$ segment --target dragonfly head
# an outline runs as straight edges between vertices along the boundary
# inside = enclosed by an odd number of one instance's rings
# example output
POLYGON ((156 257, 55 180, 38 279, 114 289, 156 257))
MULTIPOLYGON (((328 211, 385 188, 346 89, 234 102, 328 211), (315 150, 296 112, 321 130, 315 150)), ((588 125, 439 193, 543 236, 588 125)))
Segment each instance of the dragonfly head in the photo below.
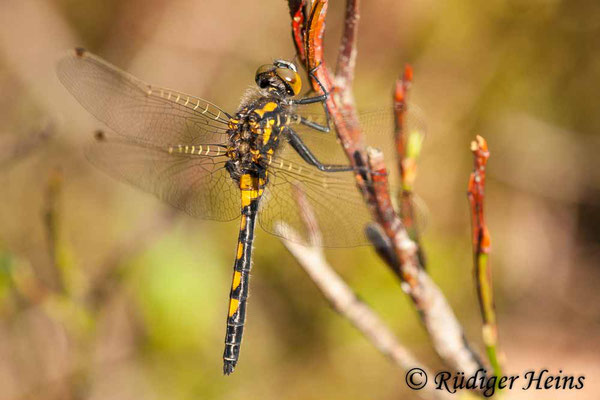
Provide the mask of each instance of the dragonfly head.
POLYGON ((258 86, 278 94, 285 97, 298 95, 300 92, 302 84, 301 79, 294 64, 284 60, 276 60, 271 64, 266 64, 259 67, 256 72, 255 79, 258 86))

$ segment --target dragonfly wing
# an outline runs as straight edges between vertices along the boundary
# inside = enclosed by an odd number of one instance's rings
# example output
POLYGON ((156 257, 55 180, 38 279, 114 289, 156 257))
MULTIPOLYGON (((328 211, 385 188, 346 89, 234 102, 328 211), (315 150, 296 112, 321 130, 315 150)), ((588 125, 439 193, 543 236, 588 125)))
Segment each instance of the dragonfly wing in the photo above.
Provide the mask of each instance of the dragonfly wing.
MULTIPOLYGON (((394 140, 394 115, 392 107, 384 108, 377 108, 359 112, 358 116, 361 129, 368 145, 386 150, 391 150, 395 149, 394 140)), ((292 127, 321 162, 328 164, 347 164, 348 160, 340 145, 337 141, 337 134, 332 120, 330 123, 331 131, 327 133, 319 132, 308 126, 296 123, 292 127)), ((410 103, 405 116, 405 132, 409 134, 416 132, 426 136, 427 128, 423 111, 415 104, 410 103)), ((299 115, 311 121, 324 126, 328 124, 324 112, 319 112, 317 107, 313 106, 310 113, 299 106, 297 110, 299 115)), ((395 153, 386 153, 386 157, 392 162, 395 153)))
POLYGON ((228 114, 210 102, 174 91, 149 85, 94 55, 81 50, 77 50, 59 61, 57 72, 59 79, 71 93, 88 111, 122 136, 109 138, 103 135, 87 148, 87 156, 92 163, 114 176, 154 194, 172 205, 198 217, 217 220, 234 220, 240 213, 240 198, 236 186, 223 166, 227 160, 224 154, 227 142, 228 114))
POLYGON ((265 190, 259 215, 259 222, 263 229, 274 235, 286 237, 285 233, 278 232, 275 228, 278 222, 284 222, 306 239, 310 233, 303 222, 300 209, 297 204, 293 187, 298 186, 304 193, 309 204, 314 211, 323 240, 323 247, 349 247, 369 244, 363 232, 366 225, 370 220, 369 213, 355 183, 353 172, 344 172, 326 173, 308 165, 292 150, 273 158, 269 171, 269 182, 265 190))
POLYGON ((224 166, 227 159, 222 150, 210 146, 208 152, 204 146, 198 155, 198 146, 194 146, 194 153, 191 153, 192 146, 186 146, 189 152, 184 152, 185 148, 180 152, 170 147, 162 147, 149 143, 116 136, 111 138, 103 136, 87 146, 86 155, 93 164, 115 177, 156 195, 161 199, 193 216, 220 221, 229 221, 239 217, 241 208, 239 190, 224 166))
POLYGON ((170 90, 152 86, 119 69, 96 56, 83 50, 77 50, 59 61, 57 68, 57 74, 61 82, 88 111, 121 135, 134 139, 158 145, 171 144, 221 144, 227 141, 228 114, 216 106, 205 100, 170 90))
MULTIPOLYGON (((304 191, 308 201, 315 213, 322 236, 324 247, 348 247, 369 244, 363 232, 366 224, 372 220, 363 199, 356 185, 353 172, 323 172, 308 164, 289 146, 284 146, 271 163, 270 168, 271 173, 258 223, 268 232, 278 235, 274 228, 276 221, 282 221, 298 232, 307 234, 294 194, 293 187, 298 186, 304 191)), ((349 165, 347 157, 338 141, 334 130, 324 133, 302 124, 294 124, 292 127, 315 156, 324 164, 349 165)), ((385 149, 394 149, 394 116, 391 107, 359 113, 359 120, 368 144, 385 149)), ((422 112, 416 105, 409 105, 409 111, 405 119, 405 128, 408 133, 416 131, 425 134, 426 128, 422 112)), ((300 112, 301 116, 326 126, 325 114, 300 112)), ((398 192, 392 188, 393 194, 398 192)))

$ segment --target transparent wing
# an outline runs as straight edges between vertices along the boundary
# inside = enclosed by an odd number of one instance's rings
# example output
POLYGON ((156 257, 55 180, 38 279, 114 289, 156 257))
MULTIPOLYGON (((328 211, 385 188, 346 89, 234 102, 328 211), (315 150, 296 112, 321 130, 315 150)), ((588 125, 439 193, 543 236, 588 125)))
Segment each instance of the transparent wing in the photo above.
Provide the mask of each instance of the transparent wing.
POLYGON ((154 194, 172 205, 198 217, 217 220, 231 220, 240 215, 240 203, 238 189, 224 168, 227 159, 224 154, 227 140, 228 116, 223 110, 205 100, 166 89, 151 86, 93 55, 82 50, 76 50, 59 62, 57 69, 58 76, 62 83, 87 110, 118 133, 121 137, 97 136, 97 140, 88 147, 86 154, 92 163, 114 176, 154 194))
MULTIPOLYGON (((308 164, 289 146, 283 146, 271 162, 269 184, 266 188, 259 217, 259 223, 267 232, 278 235, 274 228, 276 221, 282 221, 298 232, 308 237, 294 194, 293 187, 298 186, 303 190, 309 203, 314 210, 323 239, 323 245, 327 247, 348 247, 369 244, 364 234, 365 225, 372 220, 362 196, 357 189, 353 172, 323 172, 308 164)), ((307 126, 296 124, 291 127, 299 134, 306 145, 322 163, 348 165, 348 160, 333 130, 328 133, 319 132, 307 126)), ((359 113, 359 119, 368 144, 392 151, 388 156, 393 156, 393 147, 394 117, 390 108, 359 113)), ((426 128, 419 108, 412 105, 406 118, 408 131, 415 130, 425 134, 426 128)), ((318 123, 326 124, 324 113, 306 112, 298 107, 299 115, 318 123)), ((423 207, 416 204, 416 213, 420 215, 423 207)), ((399 190, 392 188, 392 195, 397 194, 399 190)))
POLYGON ((276 222, 282 221, 307 238, 308 234, 294 195, 294 186, 300 186, 316 216, 325 247, 348 247, 369 244, 363 232, 365 225, 370 219, 368 211, 356 186, 353 172, 341 172, 331 173, 323 172, 305 163, 297 153, 289 145, 282 149, 280 154, 273 158, 269 170, 269 181, 262 200, 259 216, 259 222, 263 229, 272 234, 287 237, 285 233, 281 234, 275 231, 276 222))
MULTIPOLYGON (((349 247, 369 244, 363 232, 365 225, 370 221, 368 211, 358 192, 352 173, 336 173, 337 177, 330 177, 317 170, 314 174, 286 171, 276 169, 271 173, 269 186, 266 187, 258 222, 264 230, 274 235, 288 237, 285 233, 281 234, 275 230, 275 223, 279 221, 284 222, 306 239, 309 236, 297 205, 293 190, 294 185, 299 185, 305 194, 308 201, 316 216, 323 239, 323 247, 349 247)), ((300 164, 292 164, 297 171, 300 164)))
MULTIPOLYGON (((383 149, 390 161, 395 156, 394 149, 394 116, 392 106, 385 108, 376 108, 368 110, 360 111, 358 116, 361 128, 365 136, 367 145, 383 149)), ((296 123, 292 127, 322 163, 337 164, 344 164, 348 163, 346 156, 339 144, 333 147, 332 143, 337 143, 337 135, 332 121, 330 122, 331 131, 327 133, 319 132, 308 126, 296 123)), ((416 104, 410 103, 405 118, 405 132, 409 133, 416 131, 424 135, 428 134, 423 111, 416 104)), ((300 106, 295 111, 301 116, 309 120, 325 126, 327 121, 321 106, 311 105, 310 107, 300 106)))
POLYGON ((204 100, 170 90, 152 86, 119 69, 94 55, 79 49, 61 59, 57 67, 57 74, 61 82, 88 111, 121 135, 157 145, 174 144, 221 144, 225 142, 228 119, 228 114, 213 104, 204 100))
POLYGON ((203 147, 195 146, 185 146, 174 148, 170 146, 157 146, 151 143, 133 140, 117 136, 109 137, 97 135, 97 139, 86 148, 86 155, 93 164, 115 177, 156 195, 161 199, 193 216, 211 220, 227 221, 237 218, 240 214, 240 202, 239 189, 224 167, 227 158, 224 154, 224 149, 216 146, 203 147))

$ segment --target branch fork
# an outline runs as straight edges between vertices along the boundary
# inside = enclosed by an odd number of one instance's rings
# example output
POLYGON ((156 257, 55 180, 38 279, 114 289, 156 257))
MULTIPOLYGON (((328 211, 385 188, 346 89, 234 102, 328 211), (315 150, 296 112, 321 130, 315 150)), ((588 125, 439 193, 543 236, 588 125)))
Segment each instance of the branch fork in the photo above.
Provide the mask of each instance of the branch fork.
MULTIPOLYGON (((326 101, 326 107, 333 122, 340 142, 350 163, 354 167, 356 183, 371 213, 373 221, 366 229, 367 236, 375 246, 376 251, 402 282, 402 289, 409 295, 438 354, 449 368, 464 372, 465 376, 471 376, 484 365, 466 340, 462 328, 444 295, 424 269, 424 257, 414 222, 414 211, 412 207, 412 190, 416 174, 416 162, 422 137, 414 137, 404 129, 408 94, 413 78, 413 69, 406 65, 401 78, 396 83, 393 100, 396 126, 394 137, 402 186, 400 214, 394 209, 389 189, 388 174, 382 151, 364 146, 365 140, 359 124, 352 89, 356 56, 356 43, 358 23, 358 0, 347 0, 343 33, 334 76, 323 58, 323 35, 328 4, 328 0, 315 0, 309 8, 304 0, 289 0, 292 19, 292 35, 300 62, 317 78, 310 81, 315 91, 322 93, 322 87, 329 95, 326 101)), ((284 243, 297 258, 337 311, 352 321, 384 354, 389 355, 389 351, 383 351, 380 346, 348 309, 352 309, 353 302, 344 302, 344 308, 328 288, 325 280, 319 281, 309 269, 317 265, 323 275, 331 276, 329 272, 323 272, 329 267, 314 242, 304 248, 310 251, 298 252, 298 245, 284 238, 284 243)), ((486 147, 483 138, 477 138, 477 144, 479 173, 472 177, 475 203, 484 196, 476 190, 485 178, 486 147)), ((488 238, 482 212, 473 213, 477 227, 483 227, 477 233, 478 238, 488 238)), ((482 254, 487 254, 489 241, 478 240, 478 248, 482 254)), ((302 207, 302 193, 298 191, 298 201, 302 207)), ((407 362, 399 362, 400 367, 407 368, 407 362)), ((306 223, 313 224, 309 216, 306 223)))

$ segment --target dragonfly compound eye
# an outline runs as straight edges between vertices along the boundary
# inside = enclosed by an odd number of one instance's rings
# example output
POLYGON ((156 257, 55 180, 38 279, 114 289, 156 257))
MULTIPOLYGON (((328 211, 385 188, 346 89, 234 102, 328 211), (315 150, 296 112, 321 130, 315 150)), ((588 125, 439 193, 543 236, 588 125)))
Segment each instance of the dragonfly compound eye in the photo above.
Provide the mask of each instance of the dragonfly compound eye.
POLYGON ((262 88, 267 88, 270 84, 270 79, 273 75, 273 72, 275 68, 273 64, 267 64, 260 66, 257 70, 255 74, 255 80, 258 86, 262 88))
POLYGON ((276 68, 275 71, 276 75, 283 81, 286 87, 288 94, 293 95, 299 95, 302 85, 301 79, 298 73, 292 69, 286 68, 276 68))

